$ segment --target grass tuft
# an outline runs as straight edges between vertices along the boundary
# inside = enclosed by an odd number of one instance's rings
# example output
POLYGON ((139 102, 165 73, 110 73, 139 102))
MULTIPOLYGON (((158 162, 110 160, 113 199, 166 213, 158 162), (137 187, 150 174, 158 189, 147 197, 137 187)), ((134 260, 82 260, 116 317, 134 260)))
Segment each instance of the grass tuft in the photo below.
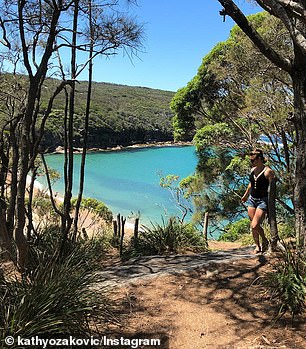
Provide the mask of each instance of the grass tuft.
POLYGON ((281 318, 286 312, 290 313, 292 318, 305 312, 306 290, 306 260, 305 255, 295 251, 294 247, 292 243, 288 244, 283 243, 285 249, 282 253, 278 261, 274 266, 272 271, 265 274, 263 278, 263 283, 272 302, 276 304, 278 308, 277 318, 281 318))
POLYGON ((202 252, 207 250, 207 243, 203 237, 203 235, 196 231, 192 225, 179 222, 177 218, 172 217, 166 222, 163 220, 162 224, 154 224, 150 227, 145 227, 144 231, 140 233, 137 240, 132 239, 126 255, 132 256, 145 255, 163 255, 168 254, 183 253, 187 251, 202 252))

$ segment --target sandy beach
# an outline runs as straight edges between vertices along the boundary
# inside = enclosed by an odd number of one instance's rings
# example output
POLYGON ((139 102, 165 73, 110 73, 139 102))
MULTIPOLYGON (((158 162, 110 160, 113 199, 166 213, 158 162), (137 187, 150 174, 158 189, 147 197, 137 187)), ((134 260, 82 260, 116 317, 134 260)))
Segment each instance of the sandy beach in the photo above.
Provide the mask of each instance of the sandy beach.
MULTIPOLYGON (((169 141, 167 142, 156 142, 150 143, 136 144, 125 146, 119 145, 115 147, 99 148, 91 148, 87 149, 87 153, 100 152, 109 152, 116 151, 129 150, 146 148, 155 147, 171 147, 190 146, 194 144, 191 142, 179 142, 169 141)), ((59 145, 53 153, 58 154, 63 154, 64 152, 64 147, 59 145)), ((82 153, 82 148, 74 148, 74 153, 78 154, 82 153)))

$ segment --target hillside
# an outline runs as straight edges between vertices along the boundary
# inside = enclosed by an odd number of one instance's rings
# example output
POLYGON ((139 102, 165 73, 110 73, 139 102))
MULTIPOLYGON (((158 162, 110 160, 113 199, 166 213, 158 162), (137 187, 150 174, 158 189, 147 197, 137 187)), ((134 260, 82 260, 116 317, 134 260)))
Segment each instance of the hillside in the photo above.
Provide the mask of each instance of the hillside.
MULTIPOLYGON (((91 148, 96 147, 100 148, 113 147, 120 145, 124 146, 133 144, 160 141, 169 141, 173 139, 173 133, 171 121, 172 115, 169 108, 169 104, 174 94, 173 92, 159 90, 141 87, 135 87, 106 83, 94 83, 93 86, 91 106, 91 114, 89 130, 89 141, 88 146, 91 148)), ((64 93, 55 100, 52 116, 49 119, 46 125, 46 135, 44 141, 44 147, 53 148, 63 143, 64 93)), ((80 82, 77 86, 77 90, 75 110, 75 147, 81 146, 84 114, 86 99, 87 82, 80 82)), ((48 79, 46 85, 44 100, 53 90, 57 81, 48 79)))

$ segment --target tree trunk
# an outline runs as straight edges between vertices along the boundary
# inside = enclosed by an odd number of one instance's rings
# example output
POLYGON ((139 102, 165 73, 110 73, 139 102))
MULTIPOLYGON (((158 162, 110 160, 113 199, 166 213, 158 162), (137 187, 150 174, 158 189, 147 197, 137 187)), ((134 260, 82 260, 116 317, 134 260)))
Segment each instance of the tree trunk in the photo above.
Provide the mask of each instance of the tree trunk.
POLYGON ((79 193, 75 209, 74 224, 74 238, 76 238, 78 226, 78 219, 83 192, 85 175, 85 169, 87 148, 88 138, 88 133, 90 112, 91 98, 92 87, 93 65, 93 51, 94 33, 92 20, 91 1, 89 1, 88 4, 89 19, 90 35, 90 42, 89 59, 88 80, 88 84, 87 95, 85 116, 83 136, 83 145, 80 172, 79 193))
POLYGON ((29 159, 31 142, 29 138, 33 112, 35 108, 35 104, 39 81, 35 77, 30 79, 29 93, 21 132, 19 166, 18 177, 17 196, 15 210, 16 223, 13 234, 17 249, 17 266, 22 272, 26 269, 29 247, 26 239, 24 235, 24 231, 26 220, 25 196, 26 190, 26 181, 29 170, 29 159))
POLYGON ((306 62, 302 52, 295 47, 295 68, 293 71, 292 76, 294 91, 294 115, 293 120, 296 132, 296 157, 295 180, 294 198, 295 218, 295 226, 297 243, 300 248, 306 248, 306 62))
POLYGON ((71 227, 73 220, 70 215, 73 184, 73 169, 74 163, 73 144, 74 114, 75 92, 76 66, 76 56, 77 52, 76 48, 77 42, 78 16, 78 5, 79 1, 75 0, 74 3, 73 26, 72 42, 71 53, 71 78, 72 82, 69 97, 69 103, 67 144, 64 145, 69 149, 65 149, 65 154, 68 150, 67 165, 67 169, 65 185, 64 208, 64 219, 62 216, 62 222, 61 233, 62 237, 60 245, 60 256, 63 257, 65 246, 68 239, 71 227))
POLYGON ((278 232, 276 217, 276 209, 275 205, 276 191, 276 180, 275 178, 270 182, 269 195, 268 205, 269 209, 268 211, 269 215, 268 220, 269 220, 271 236, 271 248, 272 252, 277 250, 277 243, 279 239, 278 232))
POLYGON ((15 211, 17 194, 18 178, 18 171, 19 153, 17 141, 15 135, 15 127, 11 127, 10 132, 11 133, 10 138, 11 145, 12 151, 11 176, 9 203, 7 210, 7 221, 8 233, 11 239, 13 236, 13 232, 15 220, 15 211))
POLYGON ((0 200, 0 242, 1 254, 5 261, 14 259, 13 258, 13 251, 11 243, 11 240, 8 233, 5 216, 5 203, 1 198, 0 200))
POLYGON ((27 240, 30 241, 31 239, 31 231, 32 233, 34 228, 33 223, 33 217, 32 206, 33 202, 34 190, 35 181, 37 173, 37 168, 34 168, 32 171, 31 181, 28 190, 27 188, 29 195, 28 193, 27 216, 28 220, 27 233, 27 240))
POLYGON ((209 214, 206 210, 204 217, 203 233, 203 236, 206 242, 208 241, 208 226, 209 214))

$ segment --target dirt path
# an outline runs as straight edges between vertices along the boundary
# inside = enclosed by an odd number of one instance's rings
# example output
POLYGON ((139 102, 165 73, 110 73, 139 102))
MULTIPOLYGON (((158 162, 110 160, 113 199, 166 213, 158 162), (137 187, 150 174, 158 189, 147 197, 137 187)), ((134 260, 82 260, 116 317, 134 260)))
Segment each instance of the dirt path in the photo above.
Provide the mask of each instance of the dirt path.
MULTIPOLYGON (((216 264, 227 263, 237 260, 255 258, 256 256, 252 254, 253 248, 251 247, 245 247, 223 251, 216 251, 200 254, 157 256, 147 256, 131 259, 127 262, 119 265, 106 268, 102 271, 97 273, 96 276, 97 283, 94 287, 109 287, 126 285, 134 282, 147 280, 146 279, 158 276, 175 275, 179 275, 185 272, 211 267, 214 268, 216 264)), ((265 260, 265 256, 261 256, 261 260, 265 260)))
POLYGON ((112 298, 117 305, 116 309, 122 320, 121 325, 108 327, 108 333, 113 336, 123 336, 133 338, 159 338, 163 341, 160 348, 181 349, 218 349, 275 348, 302 349, 306 348, 306 324, 305 317, 299 317, 293 325, 288 317, 277 323, 272 322, 276 310, 265 294, 260 282, 261 275, 271 267, 270 262, 274 259, 269 256, 255 256, 250 254, 250 249, 244 249, 210 253, 202 255, 144 258, 131 261, 122 267, 118 266, 100 273, 97 290, 104 284, 112 298))

